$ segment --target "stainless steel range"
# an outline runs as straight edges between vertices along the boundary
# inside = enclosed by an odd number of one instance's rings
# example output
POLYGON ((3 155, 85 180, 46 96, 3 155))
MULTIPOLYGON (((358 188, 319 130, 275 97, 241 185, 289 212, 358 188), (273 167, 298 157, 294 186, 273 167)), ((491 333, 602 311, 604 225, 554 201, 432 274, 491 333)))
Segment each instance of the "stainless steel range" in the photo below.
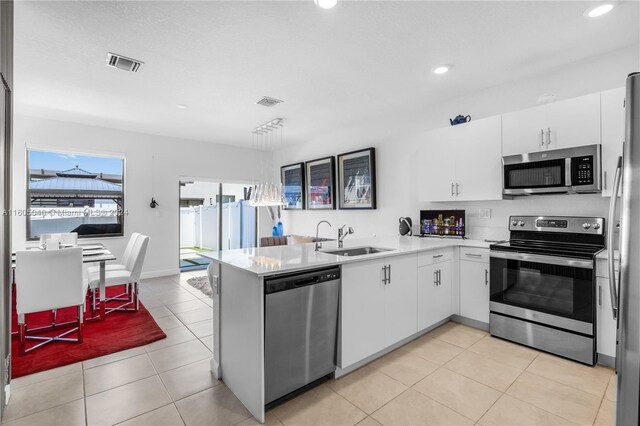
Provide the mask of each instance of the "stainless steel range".
POLYGON ((591 365, 596 363, 596 334, 595 255, 604 248, 604 219, 592 217, 534 216, 514 216, 510 218, 510 241, 492 245, 490 255, 491 292, 490 301, 490 331, 492 335, 533 347, 591 365))

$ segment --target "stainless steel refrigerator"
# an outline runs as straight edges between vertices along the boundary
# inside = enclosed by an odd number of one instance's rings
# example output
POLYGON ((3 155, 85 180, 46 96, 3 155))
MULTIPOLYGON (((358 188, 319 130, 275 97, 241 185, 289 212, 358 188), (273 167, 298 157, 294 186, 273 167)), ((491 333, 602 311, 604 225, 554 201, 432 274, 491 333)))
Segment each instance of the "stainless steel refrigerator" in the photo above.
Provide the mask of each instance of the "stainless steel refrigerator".
POLYGON ((623 154, 614 183, 614 190, 611 201, 609 221, 609 242, 613 241, 613 231, 617 218, 615 213, 618 188, 622 188, 620 224, 620 262, 619 275, 616 280, 613 243, 608 245, 609 257, 610 288, 612 299, 614 318, 617 314, 618 328, 618 340, 616 357, 617 387, 616 425, 638 425, 640 420, 639 414, 640 398, 640 73, 633 73, 628 76, 626 85, 625 138, 623 154))

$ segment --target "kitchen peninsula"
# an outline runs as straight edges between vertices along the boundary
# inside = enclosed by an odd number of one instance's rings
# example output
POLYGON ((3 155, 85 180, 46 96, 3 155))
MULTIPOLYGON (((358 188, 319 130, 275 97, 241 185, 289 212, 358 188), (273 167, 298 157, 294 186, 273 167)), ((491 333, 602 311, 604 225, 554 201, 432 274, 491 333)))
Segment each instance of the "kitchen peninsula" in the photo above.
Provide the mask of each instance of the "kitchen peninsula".
MULTIPOLYGON (((270 281, 281 283, 286 278, 321 270, 319 282, 339 278, 339 304, 331 305, 330 297, 318 293, 308 298, 320 308, 308 310, 314 315, 330 306, 336 306, 333 323, 337 325, 336 378, 346 374, 416 338, 451 319, 487 330, 489 317, 489 288, 486 283, 489 267, 489 242, 455 238, 422 238, 397 236, 350 240, 339 250, 336 242, 328 242, 317 252, 313 243, 211 252, 201 254, 211 259, 210 274, 214 291, 214 356, 211 369, 234 393, 259 421, 264 421, 265 404, 271 402, 267 396, 266 325, 268 319, 265 289, 270 281), (355 256, 352 248, 373 248, 370 253, 355 256)), ((317 348, 306 354, 312 358, 317 348)), ((315 342, 307 342, 308 348, 315 342)))

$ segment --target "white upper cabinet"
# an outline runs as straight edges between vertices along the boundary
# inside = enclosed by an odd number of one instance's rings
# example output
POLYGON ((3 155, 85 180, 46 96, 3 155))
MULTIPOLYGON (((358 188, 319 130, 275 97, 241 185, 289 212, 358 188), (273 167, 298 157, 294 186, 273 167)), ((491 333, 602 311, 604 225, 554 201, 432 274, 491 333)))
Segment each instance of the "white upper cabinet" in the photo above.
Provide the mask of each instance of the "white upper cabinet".
POLYGON ((419 196, 419 201, 449 201, 453 199, 454 194, 455 168, 454 170, 455 152, 453 134, 450 127, 436 129, 428 133, 420 150, 420 158, 418 174, 419 196))
POLYGON ((624 105, 625 95, 625 87, 620 88, 607 91, 601 93, 601 114, 602 136, 602 168, 603 172, 602 177, 602 196, 610 197, 617 164, 618 157, 622 155, 622 149, 625 136, 625 109, 624 105))
POLYGON ((501 116, 495 116, 488 118, 435 130, 428 134, 420 153, 421 165, 419 172, 419 201, 459 201, 482 200, 502 200, 502 181, 501 158, 502 147, 501 130, 501 116))
POLYGON ((456 145, 455 171, 456 201, 497 200, 502 200, 502 148, 501 115, 488 118, 456 126, 456 145))
POLYGON ((552 149, 566 148, 600 143, 600 92, 589 95, 573 98, 515 112, 504 114, 502 118, 503 155, 506 156, 552 149))

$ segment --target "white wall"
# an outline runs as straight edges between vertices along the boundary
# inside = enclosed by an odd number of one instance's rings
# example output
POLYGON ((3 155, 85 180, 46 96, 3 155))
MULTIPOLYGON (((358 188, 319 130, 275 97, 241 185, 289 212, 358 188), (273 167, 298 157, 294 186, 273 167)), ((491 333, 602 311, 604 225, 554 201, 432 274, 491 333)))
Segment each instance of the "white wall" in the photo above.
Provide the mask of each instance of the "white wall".
POLYGON ((188 178, 187 182, 193 182, 181 187, 180 196, 182 198, 200 198, 204 199, 204 205, 216 204, 216 196, 219 190, 219 183, 215 182, 194 181, 188 178))
MULTIPOLYGON (((113 153, 126 155, 125 188, 125 208, 128 212, 125 221, 125 232, 127 236, 136 231, 149 235, 151 239, 144 267, 144 276, 156 276, 178 273, 179 241, 179 177, 196 176, 219 181, 250 182, 259 155, 256 151, 224 145, 171 138, 23 116, 15 110, 14 125, 14 162, 13 205, 15 209, 26 209, 26 146, 90 153, 113 153), (148 208, 152 194, 160 205, 155 209, 148 208), (152 156, 155 156, 155 165, 152 173, 152 156)), ((26 239, 26 225, 24 217, 15 217, 13 221, 13 249, 24 247, 26 239)), ((106 238, 100 240, 119 257, 123 254, 127 238, 106 238)))
POLYGON ((553 73, 484 90, 463 98, 452 95, 452 100, 445 104, 433 105, 425 97, 425 110, 417 111, 410 125, 404 116, 401 125, 394 124, 394 117, 387 117, 387 126, 373 135, 368 129, 350 128, 330 129, 305 143, 288 146, 275 153, 274 162, 278 169, 282 165, 298 162, 372 146, 376 148, 378 209, 374 211, 285 211, 283 219, 288 233, 309 235, 315 233, 316 223, 322 219, 330 220, 334 228, 322 227, 321 235, 335 237, 339 226, 346 224, 353 226, 357 236, 367 237, 373 234, 384 235, 397 234, 399 216, 410 216, 417 224, 420 209, 458 208, 467 210, 467 233, 472 238, 504 238, 508 236, 507 219, 510 214, 550 214, 607 216, 608 200, 596 195, 546 196, 490 202, 422 203, 417 201, 418 187, 429 183, 416 181, 416 171, 420 164, 417 154, 425 134, 428 130, 449 125, 448 118, 460 114, 468 114, 477 119, 534 106, 540 93, 554 93, 559 100, 624 86, 627 74, 640 69, 640 54, 638 44, 606 55, 577 63, 557 70, 553 73), (477 212, 480 207, 492 208, 492 219, 480 219, 477 212))

